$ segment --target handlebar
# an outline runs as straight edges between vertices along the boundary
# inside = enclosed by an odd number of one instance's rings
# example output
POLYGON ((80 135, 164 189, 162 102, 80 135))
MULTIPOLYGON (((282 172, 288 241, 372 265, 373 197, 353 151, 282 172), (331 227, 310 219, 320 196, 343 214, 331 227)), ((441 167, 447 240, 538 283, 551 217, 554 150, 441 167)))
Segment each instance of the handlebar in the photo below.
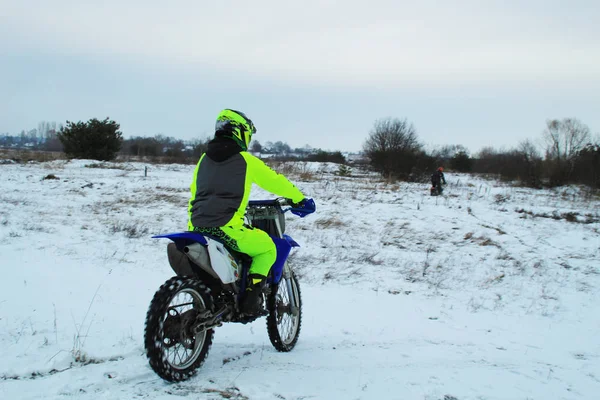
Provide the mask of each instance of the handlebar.
POLYGON ((250 200, 248 204, 250 206, 258 207, 261 206, 290 206, 293 204, 291 200, 286 198, 276 198, 278 199, 260 200, 250 200))
POLYGON ((276 198, 278 199, 264 200, 251 200, 248 204, 248 208, 274 207, 283 213, 290 211, 297 216, 304 217, 309 214, 315 212, 316 208, 313 200, 309 198, 306 203, 309 204, 309 207, 294 207, 295 203, 292 202, 291 199, 283 198, 276 198), (290 206, 284 209, 285 206, 290 206))

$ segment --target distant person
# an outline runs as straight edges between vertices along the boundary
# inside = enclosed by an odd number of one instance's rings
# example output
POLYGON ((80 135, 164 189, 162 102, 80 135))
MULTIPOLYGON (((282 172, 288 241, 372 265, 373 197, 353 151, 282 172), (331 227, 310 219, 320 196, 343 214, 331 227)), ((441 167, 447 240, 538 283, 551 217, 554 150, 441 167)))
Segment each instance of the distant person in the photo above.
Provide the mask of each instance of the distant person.
POLYGON ((445 175, 444 177, 443 171, 443 167, 440 167, 432 174, 431 179, 432 184, 431 193, 433 195, 437 195, 442 194, 443 189, 442 188, 442 183, 446 185, 445 175))

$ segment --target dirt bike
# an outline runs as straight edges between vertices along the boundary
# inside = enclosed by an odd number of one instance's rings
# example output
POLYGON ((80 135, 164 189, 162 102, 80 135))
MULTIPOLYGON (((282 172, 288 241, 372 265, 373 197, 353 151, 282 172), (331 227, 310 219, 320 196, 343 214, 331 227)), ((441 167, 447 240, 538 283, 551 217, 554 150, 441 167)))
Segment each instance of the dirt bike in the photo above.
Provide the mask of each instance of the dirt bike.
MULTIPOLYGON (((167 247, 169 262, 176 275, 164 283, 155 294, 148 309, 145 325, 145 347, 150 366, 160 377, 168 381, 177 382, 190 378, 203 363, 207 356, 212 343, 215 328, 226 322, 249 323, 264 315, 245 315, 239 311, 240 298, 246 289, 250 257, 229 248, 220 240, 211 236, 191 231, 155 235, 153 238, 167 238, 171 240, 167 247)), ((294 272, 286 261, 292 247, 300 247, 291 237, 285 234, 285 212, 290 211, 301 218, 315 211, 314 202, 309 199, 309 207, 298 208, 289 200, 283 199, 250 201, 245 215, 249 225, 264 230, 272 237, 277 249, 277 258, 269 273, 264 294, 266 301, 266 322, 269 339, 277 351, 290 352, 297 343, 301 327, 302 305, 299 281, 294 272)))

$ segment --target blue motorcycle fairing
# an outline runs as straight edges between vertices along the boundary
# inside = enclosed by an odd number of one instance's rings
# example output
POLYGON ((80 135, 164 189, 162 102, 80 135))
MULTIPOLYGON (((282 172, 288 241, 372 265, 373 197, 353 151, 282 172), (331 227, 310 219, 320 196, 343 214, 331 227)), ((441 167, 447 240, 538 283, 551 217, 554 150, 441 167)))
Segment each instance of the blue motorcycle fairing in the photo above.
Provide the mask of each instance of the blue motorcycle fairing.
POLYGON ((271 273, 267 283, 273 283, 277 284, 281 279, 284 265, 291 250, 292 244, 285 238, 280 238, 272 237, 272 239, 275 244, 277 252, 277 257, 271 269, 271 273))
MULTIPOLYGON (((299 247, 299 244, 288 235, 283 235, 283 238, 271 237, 276 247, 277 257, 272 267, 268 282, 276 284, 280 282, 282 276, 283 268, 288 257, 292 247, 299 247)), ((208 244, 204 235, 197 232, 189 231, 177 232, 152 236, 152 238, 167 238, 175 242, 178 248, 185 246, 187 241, 192 241, 200 243, 204 245, 208 244)))
POLYGON ((284 234, 283 237, 285 239, 289 242, 292 247, 300 247, 300 245, 292 238, 288 235, 284 234))
POLYGON ((197 232, 189 231, 183 232, 176 232, 158 235, 152 236, 152 238, 167 238, 173 240, 179 249, 181 243, 189 240, 200 243, 200 244, 207 245, 208 243, 203 235, 197 232))

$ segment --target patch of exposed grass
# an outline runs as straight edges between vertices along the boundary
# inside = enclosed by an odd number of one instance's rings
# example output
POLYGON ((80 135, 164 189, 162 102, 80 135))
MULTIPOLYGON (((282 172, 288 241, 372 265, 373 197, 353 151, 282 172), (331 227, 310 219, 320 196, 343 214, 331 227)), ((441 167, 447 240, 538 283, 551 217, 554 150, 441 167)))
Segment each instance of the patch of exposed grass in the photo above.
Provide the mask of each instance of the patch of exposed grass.
POLYGON ((4 159, 11 160, 16 163, 41 162, 45 162, 57 160, 64 160, 68 157, 62 152, 37 151, 35 150, 24 150, 2 149, 0 152, 0 159, 4 159))
POLYGON ((168 203, 172 203, 179 206, 185 206, 189 200, 186 196, 185 198, 180 195, 160 193, 151 196, 147 198, 147 202, 168 203))
POLYGON ((366 253, 362 255, 357 259, 358 263, 374 265, 381 265, 385 262, 384 261, 380 259, 375 259, 378 255, 378 253, 366 253))
POLYGON ((166 192, 183 193, 189 193, 190 191, 190 189, 186 187, 184 188, 180 187, 174 188, 176 187, 168 187, 160 186, 156 186, 155 189, 162 192, 166 192))
POLYGON ((322 218, 316 221, 315 224, 318 228, 325 228, 323 229, 332 228, 338 228, 347 224, 335 217, 330 217, 328 218, 322 218))
POLYGON ((139 238, 143 237, 147 235, 149 231, 148 227, 137 222, 130 222, 116 221, 111 225, 109 229, 110 233, 122 233, 128 238, 139 238))
POLYGON ((557 210, 556 210, 550 214, 546 213, 535 213, 529 210, 521 209, 514 210, 519 214, 528 215, 533 217, 546 218, 557 220, 564 220, 568 222, 577 223, 583 223, 588 224, 593 223, 600 222, 600 218, 591 214, 586 214, 584 219, 579 219, 580 213, 578 212, 574 212, 572 211, 561 213, 557 210))
POLYGON ((31 223, 28 223, 23 226, 24 230, 28 231, 44 233, 51 234, 55 232, 56 231, 52 228, 46 227, 44 226, 31 223))
POLYGON ((88 168, 110 169, 121 170, 125 170, 130 171, 135 169, 130 166, 125 164, 116 163, 102 162, 98 162, 100 163, 87 164, 83 167, 88 168))

